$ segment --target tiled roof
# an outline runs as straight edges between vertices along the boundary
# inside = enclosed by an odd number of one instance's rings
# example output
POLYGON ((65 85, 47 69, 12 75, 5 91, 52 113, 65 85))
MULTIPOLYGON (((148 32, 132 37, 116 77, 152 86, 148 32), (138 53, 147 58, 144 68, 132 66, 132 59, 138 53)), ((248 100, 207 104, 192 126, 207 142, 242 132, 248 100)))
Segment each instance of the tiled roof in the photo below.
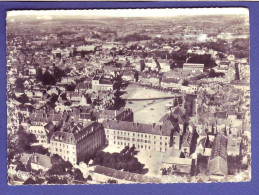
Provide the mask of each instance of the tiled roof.
POLYGON ((227 147, 228 139, 221 131, 216 137, 213 144, 212 149, 211 158, 209 159, 213 159, 217 157, 220 157, 226 161, 227 161, 227 147))
POLYGON ((37 164, 42 166, 46 168, 50 168, 52 166, 51 159, 49 156, 44 155, 37 153, 35 153, 31 155, 31 163, 37 164))
POLYGON ((94 172, 100 174, 105 175, 109 177, 113 177, 114 179, 118 179, 132 182, 137 183, 161 183, 160 179, 159 178, 149 177, 144 175, 133 173, 122 171, 117 170, 106 167, 101 166, 97 166, 94 170, 94 172))
POLYGON ((135 132, 151 134, 159 135, 170 136, 171 132, 171 128, 169 126, 165 125, 166 126, 154 124, 146 124, 130 122, 126 121, 122 121, 110 120, 109 121, 105 120, 102 125, 106 128, 108 128, 116 130, 121 130, 135 132))
POLYGON ((177 83, 178 84, 180 80, 181 79, 171 78, 162 78, 161 82, 168 83, 177 83))
POLYGON ((226 161, 218 156, 219 157, 214 158, 209 160, 208 165, 208 174, 211 175, 220 175, 224 176, 228 175, 228 166, 226 161))
POLYGON ((225 112, 216 112, 215 115, 216 118, 227 118, 227 113, 225 112))
POLYGON ((191 134, 188 130, 184 135, 183 140, 181 147, 190 147, 191 146, 192 136, 192 132, 191 134))

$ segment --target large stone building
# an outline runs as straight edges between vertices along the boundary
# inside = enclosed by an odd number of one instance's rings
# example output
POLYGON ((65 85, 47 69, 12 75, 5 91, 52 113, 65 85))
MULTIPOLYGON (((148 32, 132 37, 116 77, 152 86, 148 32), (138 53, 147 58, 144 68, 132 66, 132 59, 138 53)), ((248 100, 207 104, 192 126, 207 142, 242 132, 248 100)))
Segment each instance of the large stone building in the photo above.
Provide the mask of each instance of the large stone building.
POLYGON ((95 76, 92 81, 92 88, 93 90, 102 91, 107 91, 114 90, 114 83, 115 85, 114 81, 110 78, 106 78, 103 76, 95 76))
POLYGON ((183 71, 197 72, 198 71, 203 72, 204 70, 204 64, 192 63, 184 63, 183 66, 183 71))
POLYGON ((123 147, 128 146, 135 146, 137 150, 158 151, 165 152, 170 146, 170 140, 171 132, 174 126, 167 123, 163 125, 153 124, 144 124, 125 121, 111 120, 107 120, 103 122, 106 138, 106 144, 110 145, 123 147))
POLYGON ((74 129, 70 129, 62 131, 58 131, 53 134, 50 141, 51 147, 51 154, 57 154, 63 158, 65 160, 69 161, 73 164, 74 164, 81 161, 85 159, 87 155, 96 150, 102 146, 104 142, 104 132, 101 124, 97 123, 98 122, 91 121, 86 124, 81 130, 78 130, 78 128, 74 129))

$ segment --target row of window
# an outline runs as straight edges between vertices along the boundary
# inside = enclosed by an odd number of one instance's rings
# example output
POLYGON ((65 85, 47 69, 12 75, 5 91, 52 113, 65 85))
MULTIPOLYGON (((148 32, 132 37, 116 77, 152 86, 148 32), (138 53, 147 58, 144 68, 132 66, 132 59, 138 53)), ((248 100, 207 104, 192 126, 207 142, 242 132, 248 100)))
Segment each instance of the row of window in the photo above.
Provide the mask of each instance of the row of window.
MULTIPOLYGON (((62 152, 63 150, 62 149, 54 148, 54 151, 57 152, 62 152)), ((64 150, 64 153, 69 154, 71 153, 67 150, 68 151, 64 150)), ((73 156, 75 153, 76 152, 72 152, 73 156)))
MULTIPOLYGON (((151 141, 149 140, 145 140, 132 138, 131 140, 134 142, 134 141, 144 143, 151 143, 151 141)), ((130 138, 123 137, 117 136, 117 139, 120 140, 125 140, 130 141, 130 138)), ((109 139, 109 135, 105 136, 108 138, 106 139, 109 139)), ((116 136, 114 136, 114 140, 116 140, 116 136)), ((163 145, 162 141, 161 143, 160 141, 160 145, 163 145)), ((167 146, 167 144, 165 141, 165 146, 167 146)), ((154 144, 156 144, 156 141, 154 141, 154 144)))
MULTIPOLYGON (((116 134, 125 135, 126 137, 126 135, 130 136, 130 133, 129 132, 125 132, 114 130, 113 129, 113 133, 116 134)), ((137 137, 140 137, 151 138, 151 135, 142 134, 136 133, 137 137)), ((155 139, 159 137, 159 136, 155 136, 154 134, 153 138, 155 139)), ((107 128, 106 133, 109 134, 109 130, 107 128)), ((132 133, 133 138, 135 135, 135 133, 132 133)), ((160 140, 161 139, 164 137, 162 136, 160 136, 160 140)), ((164 139, 167 139, 167 136, 165 136, 164 139)))
POLYGON ((39 133, 43 134, 44 132, 41 130, 29 130, 30 133, 39 133))
MULTIPOLYGON (((67 144, 66 146, 63 142, 63 144, 61 143, 58 144, 57 142, 53 143, 55 142, 51 142, 51 145, 55 146, 53 145, 58 146, 65 148, 69 148, 67 144)), ((72 149, 75 149, 75 146, 73 146, 72 149)))
MULTIPOLYGON (((143 145, 135 144, 137 145, 133 144, 137 149, 143 149, 148 150, 146 149, 151 150, 151 146, 143 145)), ((124 143, 122 142, 118 142, 114 141, 114 145, 125 146, 130 146, 130 144, 125 142, 124 143)), ((163 150, 160 146, 160 151, 164 151, 163 150)), ((168 148, 164 148, 165 152, 167 149, 168 148)))

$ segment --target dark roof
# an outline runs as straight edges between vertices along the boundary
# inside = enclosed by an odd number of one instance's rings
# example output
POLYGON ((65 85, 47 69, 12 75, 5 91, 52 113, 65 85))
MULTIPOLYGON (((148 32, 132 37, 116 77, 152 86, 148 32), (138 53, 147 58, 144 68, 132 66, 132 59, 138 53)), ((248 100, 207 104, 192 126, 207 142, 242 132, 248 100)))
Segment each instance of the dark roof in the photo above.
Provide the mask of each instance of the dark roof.
POLYGON ((100 84, 108 84, 112 85, 113 83, 111 79, 105 78, 101 78, 100 80, 100 84))
POLYGON ((113 177, 114 179, 118 179, 132 182, 137 183, 161 183, 160 179, 158 178, 153 177, 149 177, 144 175, 133 173, 122 171, 116 170, 111 168, 100 166, 96 166, 96 169, 95 167, 94 172, 100 174, 105 175, 109 177, 113 177))
POLYGON ((172 78, 164 78, 166 77, 162 78, 161 82, 168 83, 179 83, 180 79, 172 78))
POLYGON ((171 132, 171 128, 170 125, 166 125, 148 124, 137 123, 125 121, 109 120, 110 121, 105 120, 102 125, 106 128, 108 128, 116 130, 121 130, 134 132, 152 134, 159 135, 170 136, 171 132))
POLYGON ((216 112, 215 115, 216 118, 227 118, 227 112, 216 112))
POLYGON ((220 157, 226 161, 227 161, 227 147, 228 139, 221 131, 216 137, 213 144, 212 149, 211 155, 210 159, 213 159, 219 156, 220 157))
POLYGON ((49 130, 49 131, 54 129, 55 125, 50 121, 47 125, 44 126, 45 129, 49 130))
POLYGON ((177 114, 182 116, 184 114, 180 107, 177 107, 173 113, 173 114, 177 114))
POLYGON ((184 135, 183 140, 181 147, 190 147, 191 146, 192 136, 192 132, 191 134, 188 130, 184 135))
POLYGON ((219 157, 214 158, 209 160, 208 165, 208 174, 211 175, 224 176, 228 175, 228 165, 226 161, 218 156, 219 157))
POLYGON ((87 119, 92 120, 93 118, 92 114, 90 113, 84 113, 79 115, 80 119, 87 119))

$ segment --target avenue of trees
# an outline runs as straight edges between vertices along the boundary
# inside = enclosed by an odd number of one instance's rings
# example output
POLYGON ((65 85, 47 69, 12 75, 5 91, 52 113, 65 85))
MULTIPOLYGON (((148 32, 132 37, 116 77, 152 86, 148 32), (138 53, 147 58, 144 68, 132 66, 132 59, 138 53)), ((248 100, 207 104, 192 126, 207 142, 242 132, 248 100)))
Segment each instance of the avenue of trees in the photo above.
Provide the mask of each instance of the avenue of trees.
MULTIPOLYGON (((112 153, 100 151, 98 152, 92 157, 93 161, 93 165, 99 165, 111 168, 118 170, 121 170, 130 172, 134 173, 145 174, 148 170, 144 168, 144 164, 141 164, 135 156, 138 153, 136 152, 135 147, 131 147, 127 146, 119 153, 112 153)), ((86 158, 86 162, 90 161, 86 158)))

